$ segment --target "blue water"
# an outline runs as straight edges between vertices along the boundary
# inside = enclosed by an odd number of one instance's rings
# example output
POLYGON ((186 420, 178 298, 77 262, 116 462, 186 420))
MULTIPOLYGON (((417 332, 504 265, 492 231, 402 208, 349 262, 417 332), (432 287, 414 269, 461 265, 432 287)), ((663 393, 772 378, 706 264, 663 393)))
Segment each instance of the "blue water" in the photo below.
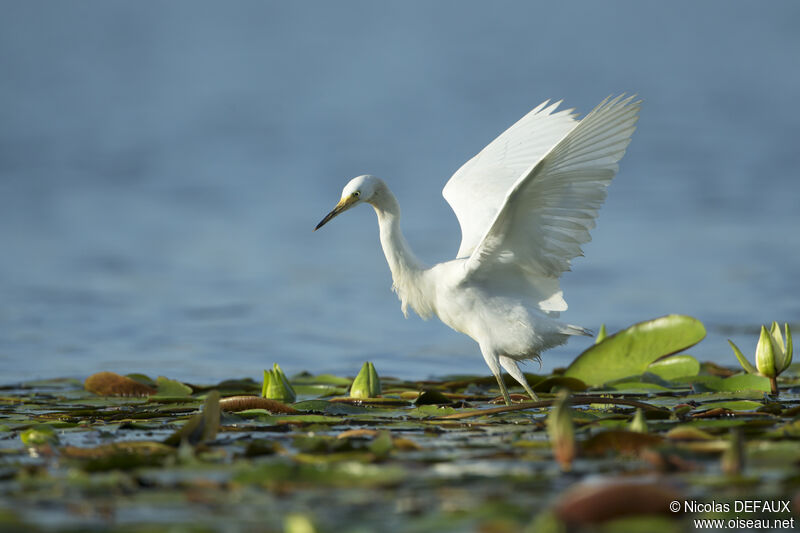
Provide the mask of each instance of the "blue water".
MULTIPOLYGON (((666 313, 689 313, 705 322, 710 335, 690 352, 705 360, 736 364, 724 339, 733 337, 747 353, 753 349, 759 324, 777 320, 800 324, 800 185, 800 106, 800 5, 796 2, 463 2, 103 2, 5 2, 0 32, 0 382, 55 376, 85 376, 98 370, 137 371, 206 383, 233 376, 259 377, 261 369, 278 361, 285 370, 353 374, 364 360, 373 360, 381 373, 416 378, 460 372, 488 372, 473 342, 434 320, 403 319, 379 245, 375 217, 369 208, 352 211, 314 234, 311 229, 334 204, 348 178, 367 172, 384 177, 400 199, 407 239, 424 261, 452 259, 460 239, 457 221, 439 193, 450 174, 493 138, 544 98, 561 99, 584 114, 609 93, 636 92, 645 100, 640 123, 584 255, 563 279, 569 322, 595 329, 604 321, 612 331, 666 313)), ((543 370, 565 365, 592 341, 577 339, 546 354, 543 370)))

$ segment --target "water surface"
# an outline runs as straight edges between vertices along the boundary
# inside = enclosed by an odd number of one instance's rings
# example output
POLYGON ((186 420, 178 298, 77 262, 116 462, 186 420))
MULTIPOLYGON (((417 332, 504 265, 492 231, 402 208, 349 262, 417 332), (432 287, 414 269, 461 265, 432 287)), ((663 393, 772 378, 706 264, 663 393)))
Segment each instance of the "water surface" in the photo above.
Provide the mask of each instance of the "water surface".
MULTIPOLYGON (((636 92, 644 99, 641 121, 586 251, 563 280, 569 322, 596 329, 605 321, 611 330, 668 313, 691 314, 706 323, 710 336, 691 353, 724 364, 736 363, 724 339, 733 337, 747 353, 754 347, 758 324, 776 320, 800 323, 800 247, 798 203, 800 58, 799 5, 789 1, 759 5, 725 2, 642 4, 637 2, 545 4, 506 2, 498 6, 454 1, 377 4, 367 2, 235 3, 175 2, 145 5, 116 2, 7 4, 0 25, 0 374, 5 382, 39 377, 84 376, 97 370, 136 371, 206 382, 237 374, 253 376, 276 360, 288 371, 354 373, 364 360, 374 360, 380 372, 415 378, 459 372, 488 373, 474 342, 433 320, 403 319, 379 245, 375 217, 368 209, 354 210, 318 232, 310 232, 352 176, 368 172, 386 178, 403 207, 405 235, 420 257, 430 263, 453 258, 460 238, 457 221, 439 193, 449 175, 490 140, 544 98, 559 98, 584 114, 609 93, 636 92)), ((546 356, 543 371, 566 364, 592 341, 578 338, 546 356)))

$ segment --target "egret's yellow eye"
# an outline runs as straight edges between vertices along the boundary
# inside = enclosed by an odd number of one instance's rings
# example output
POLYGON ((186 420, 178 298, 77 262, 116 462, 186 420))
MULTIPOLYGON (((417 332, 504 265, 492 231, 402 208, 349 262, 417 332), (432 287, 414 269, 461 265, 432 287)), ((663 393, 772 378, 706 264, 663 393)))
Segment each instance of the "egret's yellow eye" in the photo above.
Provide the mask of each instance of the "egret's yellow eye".
POLYGON ((360 196, 360 191, 356 191, 352 193, 352 196, 357 198, 358 197, 360 196))

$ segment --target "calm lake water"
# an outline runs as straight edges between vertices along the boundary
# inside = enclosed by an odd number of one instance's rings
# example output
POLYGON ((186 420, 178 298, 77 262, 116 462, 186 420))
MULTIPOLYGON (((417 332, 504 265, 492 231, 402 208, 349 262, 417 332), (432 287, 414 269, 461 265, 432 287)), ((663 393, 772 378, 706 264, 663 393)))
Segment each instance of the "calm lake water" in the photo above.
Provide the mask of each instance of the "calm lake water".
MULTIPOLYGON (((690 314, 705 322, 710 335, 690 352, 703 359, 736 364, 725 338, 733 338, 746 353, 754 349, 759 324, 777 320, 800 325, 800 184, 800 107, 800 2, 687 2, 476 3, 472 2, 183 2, 86 2, 7 2, 0 31, 0 383, 43 377, 84 376, 99 370, 136 371, 207 383, 234 376, 260 377, 260 370, 278 361, 286 371, 355 373, 364 360, 373 360, 381 373, 418 378, 455 373, 489 373, 474 342, 434 320, 403 319, 379 245, 375 215, 366 207, 349 213, 314 234, 311 229, 335 203, 346 180, 363 172, 382 176, 393 188, 403 208, 405 235, 420 257, 431 263, 453 258, 461 236, 456 221, 440 190, 458 167, 524 113, 547 98, 561 99, 584 114, 610 93, 637 92, 644 101, 639 126, 585 253, 563 279, 568 321, 596 330, 604 321, 612 332, 638 321, 670 313, 690 314)), ((567 364, 592 341, 577 339, 546 354, 543 371, 567 364)))

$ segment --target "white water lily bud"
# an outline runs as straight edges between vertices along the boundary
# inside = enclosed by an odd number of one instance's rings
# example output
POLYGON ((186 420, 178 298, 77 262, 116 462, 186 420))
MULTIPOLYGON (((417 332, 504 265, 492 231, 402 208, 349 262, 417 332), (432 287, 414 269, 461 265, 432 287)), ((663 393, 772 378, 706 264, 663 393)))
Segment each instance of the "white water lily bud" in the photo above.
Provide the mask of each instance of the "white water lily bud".
POLYGON ((760 335, 756 350, 756 365, 754 366, 745 358, 741 351, 732 341, 728 341, 742 367, 749 373, 767 377, 770 381, 772 393, 778 394, 777 377, 791 365, 793 354, 793 349, 791 332, 788 323, 785 324, 785 343, 777 322, 773 322, 769 331, 762 325, 760 335))
POLYGON ((770 331, 770 336, 772 341, 775 363, 776 373, 779 374, 791 364, 792 358, 792 343, 791 332, 788 323, 785 323, 785 330, 786 344, 784 344, 784 340, 777 322, 773 322, 770 331))
POLYGON ((764 377, 773 378, 776 376, 775 358, 775 349, 774 340, 767 331, 766 327, 762 326, 759 340, 757 345, 755 357, 756 361, 756 367, 759 373, 764 377))

